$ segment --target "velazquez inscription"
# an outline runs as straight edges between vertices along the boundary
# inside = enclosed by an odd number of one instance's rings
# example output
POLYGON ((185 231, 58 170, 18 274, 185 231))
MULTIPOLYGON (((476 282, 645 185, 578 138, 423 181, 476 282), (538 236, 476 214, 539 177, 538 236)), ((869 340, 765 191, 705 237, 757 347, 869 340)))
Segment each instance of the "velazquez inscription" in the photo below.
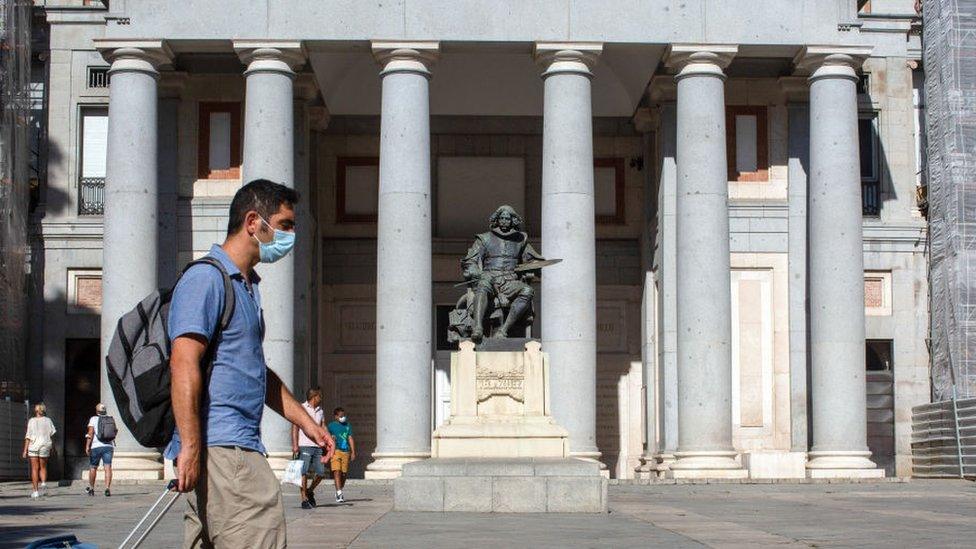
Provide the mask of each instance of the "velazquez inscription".
POLYGON ((519 402, 524 402, 524 366, 518 366, 511 369, 502 371, 479 368, 476 371, 477 398, 479 402, 486 400, 492 396, 508 396, 519 402))

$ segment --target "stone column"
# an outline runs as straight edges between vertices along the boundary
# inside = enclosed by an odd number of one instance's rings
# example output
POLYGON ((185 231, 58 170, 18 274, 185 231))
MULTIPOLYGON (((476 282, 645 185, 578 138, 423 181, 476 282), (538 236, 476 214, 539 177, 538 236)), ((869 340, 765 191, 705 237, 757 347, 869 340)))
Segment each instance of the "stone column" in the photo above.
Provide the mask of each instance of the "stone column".
POLYGON ((748 475, 733 458, 731 408, 731 298, 724 81, 723 70, 737 51, 737 46, 673 45, 668 54, 668 65, 677 70, 677 116, 676 257, 678 417, 678 450, 669 474, 675 478, 743 478, 748 475))
POLYGON ((809 253, 810 341, 813 443, 806 468, 810 477, 845 477, 884 476, 871 460, 866 441, 865 326, 864 317, 862 216, 856 91, 857 69, 871 50, 863 48, 808 48, 798 58, 798 67, 811 71, 809 100, 810 150, 808 223, 809 253))
POLYGON ((546 257, 563 259, 562 263, 546 269, 541 278, 541 330, 543 350, 549 354, 552 366, 550 386, 552 416, 568 431, 571 456, 596 460, 600 455, 595 441, 596 418, 596 331, 595 226, 591 89, 591 67, 602 50, 602 44, 584 43, 537 43, 536 56, 543 68, 544 96, 541 240, 542 252, 546 257))
POLYGON ((429 95, 430 67, 438 52, 438 42, 373 42, 372 49, 381 66, 382 91, 377 238, 376 409, 377 446, 366 472, 367 478, 391 478, 399 476, 403 464, 430 457, 431 421, 430 391, 432 360, 432 242, 429 95))
MULTIPOLYGON (((168 63, 173 56, 163 41, 108 42, 95 44, 111 64, 111 79, 103 231, 101 341, 103 357, 114 335, 119 318, 157 288, 158 252, 157 248, 158 220, 157 123, 159 67, 168 63)), ((119 430, 112 471, 117 479, 160 479, 163 469, 159 452, 139 446, 122 422, 118 421, 119 430)), ((101 368, 101 399, 113 416, 119 418, 118 411, 106 374, 107 369, 101 368)))
MULTIPOLYGON (((254 41, 234 41, 234 48, 247 68, 244 73, 246 82, 244 122, 242 184, 261 178, 295 188, 295 126, 293 106, 293 82, 296 76, 295 70, 305 62, 305 56, 300 42, 254 41)), ((261 302, 266 327, 263 346, 267 364, 290 389, 294 390, 294 360, 295 268, 296 254, 292 253, 275 263, 258 265, 257 270, 261 277, 261 302)), ((267 408, 261 423, 262 440, 269 454, 272 469, 281 470, 291 455, 291 423, 267 408)), ((307 216, 297 215, 296 230, 299 241, 313 236, 303 232, 307 216)), ((297 206, 296 215, 305 210, 297 206)))

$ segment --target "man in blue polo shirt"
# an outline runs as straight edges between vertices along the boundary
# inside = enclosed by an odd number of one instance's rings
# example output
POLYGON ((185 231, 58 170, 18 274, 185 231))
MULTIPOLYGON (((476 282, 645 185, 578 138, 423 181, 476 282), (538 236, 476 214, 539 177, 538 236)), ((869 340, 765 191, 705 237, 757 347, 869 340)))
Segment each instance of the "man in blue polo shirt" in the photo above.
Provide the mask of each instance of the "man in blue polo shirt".
POLYGON ((165 456, 176 461, 178 490, 187 493, 184 547, 286 547, 286 527, 279 483, 268 464, 260 430, 264 404, 298 426, 313 441, 321 447, 334 447, 331 437, 306 412, 274 372, 267 367, 263 352, 264 323, 259 288, 260 279, 253 269, 260 262, 271 263, 285 256, 294 245, 296 191, 267 180, 254 180, 237 191, 231 203, 227 236, 222 246, 214 245, 208 255, 219 260, 232 279, 236 305, 229 326, 217 336, 212 372, 207 384, 203 361, 221 315, 225 290, 221 273, 211 265, 194 265, 184 274, 174 290, 167 323, 171 344, 172 399, 177 428, 165 456))

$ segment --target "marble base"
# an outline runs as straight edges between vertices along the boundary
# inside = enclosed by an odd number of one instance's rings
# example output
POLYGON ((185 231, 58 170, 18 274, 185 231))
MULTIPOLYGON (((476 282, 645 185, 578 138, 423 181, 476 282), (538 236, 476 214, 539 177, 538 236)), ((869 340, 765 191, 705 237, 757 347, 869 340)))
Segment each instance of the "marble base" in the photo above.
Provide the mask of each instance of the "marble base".
POLYGON ((741 457, 743 468, 747 469, 750 478, 757 479, 779 479, 806 478, 806 466, 807 456, 805 452, 765 451, 743 453, 741 457))
POLYGON ((607 480, 600 473, 599 467, 593 462, 569 458, 434 458, 404 465, 402 476, 394 481, 394 511, 531 513, 607 513, 607 480))
POLYGON ((744 469, 672 469, 665 473, 665 478, 672 479, 745 479, 749 478, 749 472, 744 469))
POLYGON ((880 479, 885 477, 885 473, 884 469, 807 469, 807 478, 816 479, 880 479))
POLYGON ((690 452, 675 452, 676 461, 672 462, 669 468, 665 473, 665 478, 680 479, 741 479, 748 478, 748 470, 742 468, 741 464, 734 459, 736 453, 732 451, 694 451, 690 452))
POLYGON ((812 451, 808 453, 809 460, 806 466, 808 478, 828 478, 843 479, 884 478, 884 470, 877 468, 876 464, 870 460, 871 452, 867 451, 812 451))
POLYGON ((567 430, 555 423, 549 409, 549 362, 538 341, 526 340, 520 349, 501 351, 476 351, 473 342, 465 340, 459 344, 460 350, 451 354, 451 416, 431 435, 431 458, 570 458, 567 430))
POLYGON ((381 453, 373 452, 374 461, 368 465, 364 474, 364 478, 370 480, 386 480, 398 478, 401 475, 403 466, 410 463, 429 458, 431 454, 409 453, 381 453))

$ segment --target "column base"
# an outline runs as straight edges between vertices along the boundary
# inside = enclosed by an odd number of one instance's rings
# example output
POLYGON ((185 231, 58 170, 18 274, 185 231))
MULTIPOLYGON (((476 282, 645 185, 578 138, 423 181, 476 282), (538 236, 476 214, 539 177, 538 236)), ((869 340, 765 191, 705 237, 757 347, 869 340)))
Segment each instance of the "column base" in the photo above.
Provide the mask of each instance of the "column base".
POLYGON ((657 461, 655 458, 654 454, 645 454, 640 457, 640 464, 634 468, 635 478, 639 480, 645 480, 656 479, 658 476, 657 461))
MULTIPOLYGON (((122 451, 116 450, 113 455, 112 472, 113 480, 163 480, 164 465, 161 459, 161 454, 156 452, 122 451)), ((88 469, 81 473, 81 480, 88 480, 88 469)), ((100 466, 98 471, 100 477, 104 468, 100 466)))
POLYGON ((748 478, 748 472, 734 458, 737 452, 731 451, 695 451, 691 452, 675 452, 676 461, 671 464, 665 478, 680 479, 743 479, 748 478))
POLYGON ((600 474, 605 478, 609 479, 610 475, 610 472, 606 464, 599 460, 602 456, 602 452, 595 450, 575 451, 570 450, 569 457, 584 461, 593 462, 599 466, 600 474))
POLYGON ((873 478, 884 478, 884 469, 877 468, 876 464, 869 459, 871 455, 871 451, 812 451, 808 453, 809 460, 806 465, 807 478, 848 478, 852 479, 873 478))
POLYGON ((429 452, 422 453, 412 452, 373 452, 374 461, 367 466, 364 476, 367 479, 395 479, 401 476, 402 468, 404 464, 431 458, 429 452))

